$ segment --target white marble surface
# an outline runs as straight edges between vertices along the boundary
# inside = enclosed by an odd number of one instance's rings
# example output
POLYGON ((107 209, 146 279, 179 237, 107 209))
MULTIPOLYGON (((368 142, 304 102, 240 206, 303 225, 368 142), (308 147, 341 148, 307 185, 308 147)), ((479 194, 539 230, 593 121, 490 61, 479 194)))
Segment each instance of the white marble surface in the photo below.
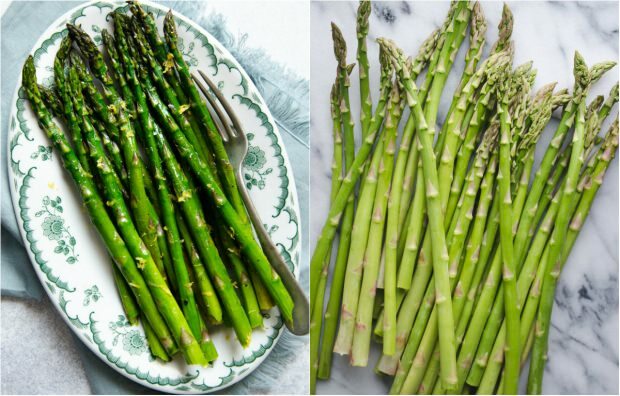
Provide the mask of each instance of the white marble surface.
MULTIPOLYGON (((4 297, 1 302, 2 320, 1 324, 2 344, 1 384, 0 394, 82 394, 91 393, 72 333, 45 297, 39 302, 4 297)), ((309 2, 288 2, 266 1, 261 3, 250 1, 210 1, 204 8, 203 13, 219 12, 226 17, 228 29, 237 39, 247 33, 246 47, 262 48, 277 62, 285 65, 294 73, 303 78, 309 79, 310 54, 309 50, 309 2)), ((287 373, 274 373, 266 372, 262 374, 278 380, 257 382, 250 376, 245 382, 250 393, 294 394, 307 393, 308 350, 301 350, 288 364, 287 373)), ((297 180, 298 189, 306 191, 307 158, 290 158, 302 179, 297 180)), ((11 4, 11 0, 0 0, 0 16, 4 14, 11 4)), ((300 144, 288 135, 283 137, 287 144, 300 144)), ((66 3, 65 10, 76 6, 78 2, 66 3)), ((62 15, 63 11, 50 17, 50 22, 62 15)), ((27 44, 29 50, 36 40, 32 36, 32 41, 27 44)), ((38 29, 42 32, 47 27, 39 25, 38 29)), ((300 197, 303 206, 308 201, 300 197)))
MULTIPOLYGON (((618 394, 618 160, 614 160, 563 273, 557 291, 550 339, 549 362, 546 369, 543 391, 549 394, 618 394)), ((589 64, 604 60, 618 60, 618 2, 509 2, 514 18, 515 63, 533 60, 538 72, 535 88, 556 80, 559 87, 572 87, 572 62, 574 50, 579 50, 589 64)), ((349 43, 349 63, 355 62, 355 14, 357 2, 314 2, 311 7, 312 35, 311 97, 312 101, 311 129, 311 248, 313 248, 325 218, 328 207, 332 150, 328 97, 336 66, 331 45, 330 21, 338 23, 349 43)), ((448 8, 448 2, 375 2, 370 19, 370 40, 383 36, 394 39, 409 54, 415 54, 420 43, 435 28, 441 24, 448 8)), ((331 394, 353 393, 378 394, 386 392, 391 381, 374 374, 372 370, 379 351, 376 347, 372 352, 370 368, 350 368, 346 357, 336 357, 331 381, 318 383, 318 393, 331 394)), ((487 50, 496 37, 502 2, 483 2, 482 7, 488 20, 487 50)), ((442 120, 463 67, 464 48, 462 49, 447 84, 438 119, 442 120)), ((606 93, 619 76, 617 67, 592 88, 592 94, 606 93)), ((375 101, 378 77, 377 46, 369 42, 369 56, 371 60, 371 77, 375 101)), ((352 77, 352 103, 359 103, 357 70, 352 77)), ((538 146, 541 152, 551 132, 549 127, 538 146)), ((353 111, 355 119, 360 120, 356 104, 353 111)))

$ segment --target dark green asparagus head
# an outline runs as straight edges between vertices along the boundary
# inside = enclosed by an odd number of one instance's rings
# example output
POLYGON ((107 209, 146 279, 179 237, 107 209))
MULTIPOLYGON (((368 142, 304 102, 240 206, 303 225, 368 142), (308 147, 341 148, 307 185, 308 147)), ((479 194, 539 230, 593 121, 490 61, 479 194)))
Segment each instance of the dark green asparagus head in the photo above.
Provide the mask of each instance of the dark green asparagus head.
POLYGON ((357 16, 357 38, 362 39, 368 35, 369 25, 369 17, 371 9, 371 4, 370 0, 361 0, 358 7, 357 16))
POLYGON ((72 48, 72 40, 71 35, 66 35, 61 41, 59 48, 56 54, 55 60, 60 61, 58 62, 64 63, 66 60, 72 48))
POLYGON ((345 68, 347 64, 346 62, 347 50, 346 42, 341 31, 336 24, 332 22, 331 24, 332 30, 332 36, 334 47, 334 53, 337 61, 340 68, 345 68))
POLYGON ((418 76, 421 72, 423 68, 427 65, 437 45, 440 35, 440 29, 436 29, 421 45, 417 54, 412 63, 411 72, 413 76, 418 76))
POLYGON ((70 35, 66 35, 61 41, 60 46, 56 54, 54 61, 54 76, 55 82, 58 88, 62 95, 64 89, 65 71, 65 63, 70 52, 72 48, 72 40, 70 35))
POLYGON ((147 18, 147 13, 137 1, 126 1, 129 5, 130 10, 132 14, 142 20, 147 18))
POLYGON ((76 43, 80 49, 80 50, 87 58, 91 59, 99 55, 100 55, 99 51, 96 45, 87 33, 80 28, 70 23, 66 24, 69 31, 70 36, 76 43))
POLYGON ((34 63, 34 59, 31 54, 27 59, 22 70, 22 86, 31 104, 33 109, 37 115, 37 119, 39 120, 39 124, 42 125, 42 120, 45 120, 45 116, 49 117, 49 113, 46 112, 46 107, 42 100, 37 82, 36 71, 34 63))
POLYGON ((171 10, 169 10, 164 19, 164 35, 167 43, 170 48, 177 48, 177 42, 178 38, 176 24, 174 20, 174 16, 171 10))
POLYGON ((109 76, 106 64, 101 53, 94 42, 89 35, 80 28, 72 24, 66 24, 70 35, 77 45, 82 53, 88 61, 94 74, 100 79, 105 86, 112 86, 113 82, 109 76))
POLYGON ((108 31, 107 29, 102 29, 101 33, 103 42, 105 47, 108 52, 108 53, 112 53, 115 54, 116 52, 115 41, 113 37, 108 31))
POLYGON ((54 89, 45 87, 39 84, 38 88, 41 94, 42 99, 47 108, 49 108, 54 116, 61 116, 63 113, 63 105, 61 100, 57 93, 54 89))

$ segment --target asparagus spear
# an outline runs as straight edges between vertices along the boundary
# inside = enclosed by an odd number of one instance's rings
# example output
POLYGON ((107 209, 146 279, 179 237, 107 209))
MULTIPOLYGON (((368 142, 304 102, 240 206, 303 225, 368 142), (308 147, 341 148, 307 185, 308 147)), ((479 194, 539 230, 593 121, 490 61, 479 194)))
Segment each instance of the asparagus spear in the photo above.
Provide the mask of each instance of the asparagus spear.
POLYGON ((166 362, 170 361, 170 357, 166 351, 146 318, 142 318, 142 323, 149 348, 152 356, 166 362))
MULTIPOLYGON (((415 124, 414 119, 410 114, 404 128, 399 147, 398 157, 395 166, 393 181, 390 190, 390 199, 388 203, 388 223, 386 231, 386 240, 384 256, 384 264, 387 281, 384 280, 387 296, 386 308, 390 317, 386 324, 383 310, 379 316, 375 330, 375 335, 383 335, 385 328, 394 343, 399 343, 396 336, 397 328, 397 319, 395 315, 405 296, 399 288, 403 277, 410 280, 411 275, 403 275, 407 270, 402 270, 403 264, 397 271, 396 264, 404 255, 406 238, 401 238, 394 232, 400 232, 404 227, 407 210, 402 206, 409 206, 412 190, 414 176, 417 172, 419 157, 418 146, 413 144, 414 140, 415 124)), ((425 41, 411 64, 410 70, 414 81, 419 75, 434 51, 439 51, 434 47, 438 36, 437 30, 430 35, 425 41)), ((412 259, 409 263, 414 264, 412 259)))
POLYGON ((507 328, 506 367, 507 378, 504 391, 510 394, 516 394, 517 390, 520 366, 519 325, 520 307, 517 300, 516 283, 516 267, 514 261, 512 223, 513 210, 512 205, 511 180, 511 149, 512 139, 511 134, 512 122, 508 107, 509 98, 515 94, 520 85, 508 79, 504 83, 499 85, 500 91, 499 95, 498 111, 500 119, 500 139, 499 170, 497 178, 500 203, 500 243, 503 266, 502 277, 504 288, 504 296, 507 328))
MULTIPOLYGON (((424 113, 427 123, 434 127, 441 95, 446 79, 466 30, 470 4, 466 2, 454 2, 451 6, 448 17, 443 29, 443 42, 439 45, 433 56, 424 84, 420 90, 420 96, 421 102, 425 102, 424 113)), ((422 238, 423 232, 423 221, 426 208, 425 196, 427 196, 424 183, 418 183, 411 210, 412 214, 409 223, 401 267, 399 271, 398 280, 399 287, 407 289, 409 287, 415 259, 418 254, 420 241, 422 240, 422 251, 419 256, 417 265, 431 255, 427 254, 431 246, 431 240, 429 236, 422 238)), ((418 164, 416 180, 422 180, 423 172, 418 164)), ((417 140, 418 151, 422 152, 418 135, 417 140)), ((425 272, 430 276, 430 271, 425 272)))
POLYGON ((357 52, 358 67, 360 86, 361 112, 360 118, 362 137, 367 136, 370 126, 372 115, 372 101, 370 92, 369 71, 369 64, 368 60, 366 38, 368 34, 369 25, 368 21, 371 10, 371 5, 370 0, 361 0, 357 12, 357 43, 358 41, 357 52))
MULTIPOLYGON (((354 123, 351 114, 351 109, 349 93, 350 80, 349 75, 354 65, 346 65, 347 48, 345 40, 339 28, 332 22, 332 36, 334 44, 334 54, 338 63, 337 70, 337 81, 339 93, 339 97, 340 115, 342 128, 344 155, 344 169, 345 174, 350 168, 355 158, 354 123)), ((354 216, 354 195, 350 195, 343 214, 341 229, 341 236, 335 266, 335 272, 342 272, 349 256, 349 249, 351 245, 351 230, 353 226, 354 216)), ((311 290, 318 291, 318 287, 315 285, 313 290, 312 279, 311 282, 311 290)))
MULTIPOLYGON (((321 332, 323 320, 323 309, 324 297, 331 258, 331 254, 328 254, 321 275, 318 287, 318 291, 311 308, 310 339, 311 379, 311 394, 316 394, 316 383, 320 360, 319 355, 321 332)), ((339 106, 340 98, 338 84, 337 80, 332 86, 330 94, 331 112, 333 128, 333 136, 334 146, 333 150, 332 171, 331 199, 332 203, 335 195, 342 180, 343 174, 343 158, 342 143, 341 120, 339 106)), ((329 353, 325 358, 331 360, 331 347, 329 353)), ((325 316, 330 315, 326 311, 325 316)), ((337 293, 334 289, 333 293, 337 293)))

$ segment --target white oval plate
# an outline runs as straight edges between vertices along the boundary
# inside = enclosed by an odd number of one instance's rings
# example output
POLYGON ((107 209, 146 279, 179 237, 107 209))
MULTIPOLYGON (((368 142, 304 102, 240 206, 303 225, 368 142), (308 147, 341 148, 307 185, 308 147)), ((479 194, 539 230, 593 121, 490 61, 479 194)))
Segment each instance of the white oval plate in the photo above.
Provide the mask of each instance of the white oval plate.
MULTIPOLYGON (((264 328, 253 332, 251 345, 245 350, 239 345, 232 330, 220 328, 212 329, 212 336, 220 357, 211 367, 188 367, 179 354, 168 364, 151 358, 141 326, 129 326, 125 318, 112 277, 111 264, 105 249, 83 208, 73 181, 63 168, 60 159, 39 127, 21 88, 20 78, 14 96, 8 138, 11 191, 15 210, 24 243, 36 272, 51 300, 69 326, 88 347, 106 363, 123 375, 145 386, 165 392, 184 393, 202 393, 216 391, 237 382, 249 374, 266 358, 283 331, 283 322, 276 307, 266 316, 264 328)), ((250 147, 244 166, 244 174, 252 199, 273 239, 297 277, 300 252, 300 237, 299 212, 293 175, 280 135, 266 105, 251 80, 231 54, 206 31, 183 16, 175 14, 182 51, 193 70, 199 68, 210 75, 231 103, 249 135, 250 147)), ((100 28, 114 30, 106 17, 114 8, 124 8, 128 13, 127 4, 116 2, 91 2, 75 8, 61 17, 41 36, 33 50, 39 82, 49 86, 53 82, 52 64, 60 41, 67 33, 65 24, 69 22, 80 25, 100 44, 100 28)), ((161 27, 167 9, 152 3, 143 2, 142 6, 154 14, 161 27)))

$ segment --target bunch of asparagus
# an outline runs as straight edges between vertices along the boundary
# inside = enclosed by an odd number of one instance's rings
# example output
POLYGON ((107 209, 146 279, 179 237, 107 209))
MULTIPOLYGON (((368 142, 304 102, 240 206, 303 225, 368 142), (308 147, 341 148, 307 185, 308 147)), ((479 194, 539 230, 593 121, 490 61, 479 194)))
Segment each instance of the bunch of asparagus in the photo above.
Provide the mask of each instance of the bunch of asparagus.
POLYGON ((107 248, 113 263, 114 278, 128 321, 132 324, 142 322, 152 354, 165 362, 180 350, 188 364, 206 365, 217 358, 217 352, 209 336, 208 327, 224 324, 233 328, 240 344, 245 348, 250 344, 252 329, 263 326, 262 313, 277 305, 285 321, 292 321, 293 301, 256 241, 222 140, 205 102, 199 94, 180 49, 172 12, 166 14, 163 37, 159 35, 153 15, 132 1, 130 8, 132 15, 112 11, 114 36, 103 28, 102 33, 106 57, 80 27, 69 24, 54 62, 54 88, 38 86, 33 57, 28 58, 23 69, 23 88, 40 125, 62 157, 64 166, 74 179, 90 217, 107 248), (54 122, 54 117, 67 128, 62 129, 54 122))
POLYGON ((517 393, 520 368, 532 351, 527 393, 540 393, 556 282, 618 147, 618 116, 604 134, 599 133, 618 98, 618 83, 606 98, 598 97, 588 103, 589 88, 616 62, 601 62, 589 68, 579 53, 575 53, 573 90, 556 90, 554 83, 531 92, 536 73, 530 62, 513 68, 512 13, 504 6, 498 37, 486 59, 482 60, 487 25, 479 3, 466 1, 452 2, 443 26, 428 37, 415 57, 407 58, 391 39, 378 39, 381 74, 378 100, 374 109, 370 94, 367 42, 371 4, 362 0, 357 13, 357 58, 360 92, 361 147, 355 153, 349 86, 354 65, 348 63, 345 39, 335 23, 331 25, 338 73, 331 92, 334 146, 331 207, 311 260, 311 388, 314 393, 317 379, 329 379, 333 352, 348 355, 352 366, 367 366, 371 339, 382 344, 382 355, 376 365, 376 372, 394 377, 390 394, 517 393), (436 129, 440 99, 456 56, 470 28, 463 73, 441 128, 436 129), (534 153, 538 140, 556 108, 562 116, 537 170, 534 166, 534 153), (325 308, 325 296, 330 273, 331 287, 325 308), (341 233, 337 247, 333 246, 338 227, 341 233), (336 249, 335 264, 331 265, 332 249, 336 249))

